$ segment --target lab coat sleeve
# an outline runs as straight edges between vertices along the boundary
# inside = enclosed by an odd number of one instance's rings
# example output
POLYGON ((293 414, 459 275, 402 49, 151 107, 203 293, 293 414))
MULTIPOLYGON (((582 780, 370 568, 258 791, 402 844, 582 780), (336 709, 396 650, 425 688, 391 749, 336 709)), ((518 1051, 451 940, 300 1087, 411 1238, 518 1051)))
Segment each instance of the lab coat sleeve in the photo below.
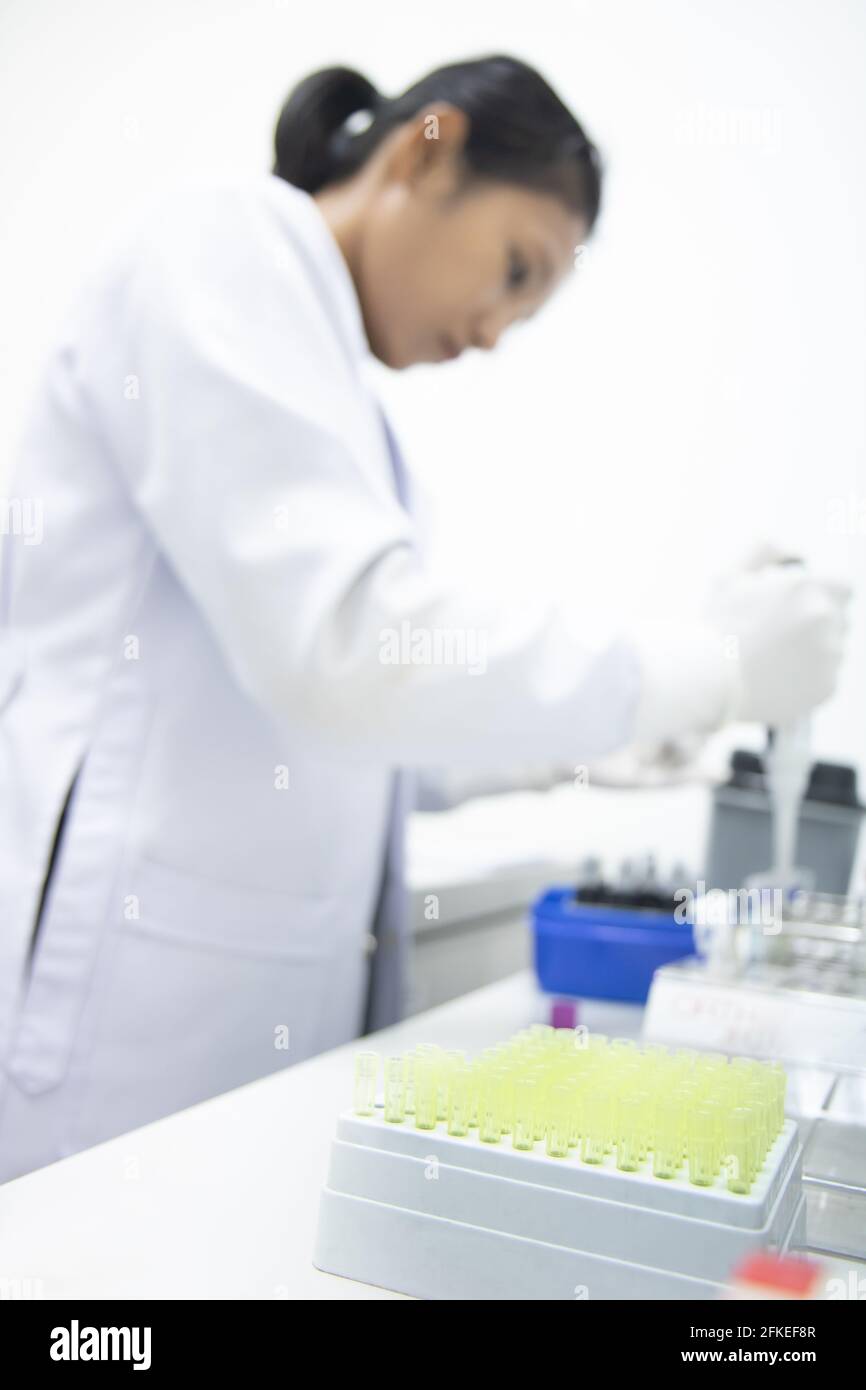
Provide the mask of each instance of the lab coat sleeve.
POLYGON ((564 784, 637 789, 665 787, 712 780, 711 772, 703 760, 708 744, 706 734, 692 734, 648 744, 632 743, 585 764, 564 763, 480 770, 471 768, 421 769, 416 779, 416 809, 426 812, 445 812, 471 799, 526 791, 545 792, 564 784))
MULTIPOLYGON (((627 636, 590 633, 591 594, 586 595, 587 623, 567 621, 556 608, 477 598, 455 590, 424 568, 410 524, 364 442, 370 430, 340 358, 301 296, 249 257, 240 293, 228 274, 210 273, 206 254, 201 270, 165 256, 145 259, 115 287, 107 312, 112 337, 110 355, 96 334, 86 385, 127 488, 161 550, 209 625, 237 682, 272 718, 345 750, 345 756, 405 765, 584 760, 630 741, 646 704, 640 647, 627 636)), ((677 720, 712 719, 723 699, 708 675, 700 699, 677 708, 677 720)), ((649 706, 653 712, 674 682, 666 671, 649 706)), ((679 681, 688 680, 689 650, 679 648, 679 681)), ((655 711, 649 720, 655 738, 664 719, 655 711)))
POLYGON ((445 812, 471 799, 509 794, 518 791, 548 791, 559 784, 573 780, 576 774, 570 764, 561 763, 556 765, 512 767, 486 770, 468 768, 453 769, 420 769, 416 781, 415 809, 426 812, 445 812))

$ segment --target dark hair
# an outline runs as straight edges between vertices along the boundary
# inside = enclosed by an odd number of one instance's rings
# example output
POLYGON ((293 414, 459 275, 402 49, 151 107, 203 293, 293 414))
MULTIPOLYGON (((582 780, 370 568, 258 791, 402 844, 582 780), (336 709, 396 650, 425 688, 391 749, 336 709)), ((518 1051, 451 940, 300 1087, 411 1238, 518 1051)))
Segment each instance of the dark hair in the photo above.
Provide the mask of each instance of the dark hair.
POLYGON ((436 103, 445 102, 462 110, 469 117, 469 131, 462 154, 469 171, 475 176, 522 185, 554 194, 586 217, 591 228, 600 206, 601 171, 598 153, 579 123, 547 83, 530 65, 504 55, 441 66, 395 98, 384 97, 362 74, 345 67, 326 68, 307 77, 290 94, 281 111, 275 131, 275 175, 312 194, 357 172, 388 132, 436 103))

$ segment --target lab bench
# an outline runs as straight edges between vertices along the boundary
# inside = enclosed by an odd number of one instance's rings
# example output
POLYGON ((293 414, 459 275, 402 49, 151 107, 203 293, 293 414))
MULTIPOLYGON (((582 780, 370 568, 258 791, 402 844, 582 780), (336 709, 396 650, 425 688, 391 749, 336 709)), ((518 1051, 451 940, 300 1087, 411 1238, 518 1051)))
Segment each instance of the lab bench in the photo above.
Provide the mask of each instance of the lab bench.
POLYGON ((642 791, 561 784, 545 792, 517 792, 478 798, 442 812, 410 816, 407 852, 413 944, 411 1012, 429 1009, 529 967, 533 944, 529 921, 532 901, 553 884, 576 882, 581 864, 587 856, 597 856, 616 866, 626 845, 666 863, 678 858, 697 865, 701 860, 710 808, 710 789, 692 784, 642 791))
POLYGON ((409 1013, 418 1014, 530 967, 533 941, 527 923, 533 899, 551 882, 575 878, 575 865, 551 863, 537 868, 515 868, 473 878, 467 875, 449 880, 436 877, 435 886, 415 885, 411 895, 412 956, 409 1013))
MULTIPOLYGON (((321 1273, 312 1264, 318 1206, 338 1114, 351 1103, 354 1054, 363 1044, 381 1053, 398 1053, 425 1041, 474 1053, 539 1017, 539 1000, 532 975, 522 972, 372 1036, 366 1044, 352 1043, 0 1186, 0 1288, 46 1298, 205 1299, 389 1299, 401 1295, 321 1273)), ((830 1262, 832 1274, 866 1273, 858 1258, 866 1254, 866 1129, 841 1117, 860 1104, 855 1086, 838 1121, 817 1106, 815 1087, 803 1080, 808 1137, 805 1163, 810 1223, 815 1223, 820 1247, 844 1257, 830 1262)), ((580 1018, 592 1031, 639 1037, 642 1007, 586 1002, 580 1018)))

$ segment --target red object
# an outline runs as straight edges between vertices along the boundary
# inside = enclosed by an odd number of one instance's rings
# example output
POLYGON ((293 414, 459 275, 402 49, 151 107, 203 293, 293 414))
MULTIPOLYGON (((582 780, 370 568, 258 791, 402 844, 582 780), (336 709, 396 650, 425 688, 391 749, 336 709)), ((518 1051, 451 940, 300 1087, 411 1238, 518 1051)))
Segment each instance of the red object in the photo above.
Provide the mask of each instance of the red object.
POLYGON ((807 1297, 820 1273, 818 1264, 802 1258, 759 1253, 746 1258, 733 1271, 733 1280, 737 1283, 748 1283, 782 1291, 794 1297, 807 1297))

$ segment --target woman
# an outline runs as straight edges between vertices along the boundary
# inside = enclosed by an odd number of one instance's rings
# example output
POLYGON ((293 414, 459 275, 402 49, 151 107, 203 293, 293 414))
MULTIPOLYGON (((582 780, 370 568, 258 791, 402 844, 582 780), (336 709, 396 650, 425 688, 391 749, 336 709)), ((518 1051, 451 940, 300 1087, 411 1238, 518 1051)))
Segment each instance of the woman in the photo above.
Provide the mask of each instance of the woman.
POLYGON ((581 127, 537 73, 515 60, 497 57, 440 68, 392 101, 345 68, 314 74, 290 96, 278 121, 274 175, 174 194, 142 222, 91 284, 50 362, 21 455, 15 493, 44 505, 43 543, 6 545, 0 702, 0 1056, 0 1176, 9 1177, 336 1044, 400 1014, 403 973, 398 854, 408 768, 588 758, 630 742, 712 730, 728 717, 787 722, 829 695, 836 677, 842 597, 790 571, 742 576, 726 589, 707 624, 589 641, 550 613, 501 612, 447 586, 424 566, 400 456, 364 377, 371 355, 394 368, 449 359, 470 347, 492 348, 509 325, 534 313, 567 276, 600 208, 599 159, 581 127))

